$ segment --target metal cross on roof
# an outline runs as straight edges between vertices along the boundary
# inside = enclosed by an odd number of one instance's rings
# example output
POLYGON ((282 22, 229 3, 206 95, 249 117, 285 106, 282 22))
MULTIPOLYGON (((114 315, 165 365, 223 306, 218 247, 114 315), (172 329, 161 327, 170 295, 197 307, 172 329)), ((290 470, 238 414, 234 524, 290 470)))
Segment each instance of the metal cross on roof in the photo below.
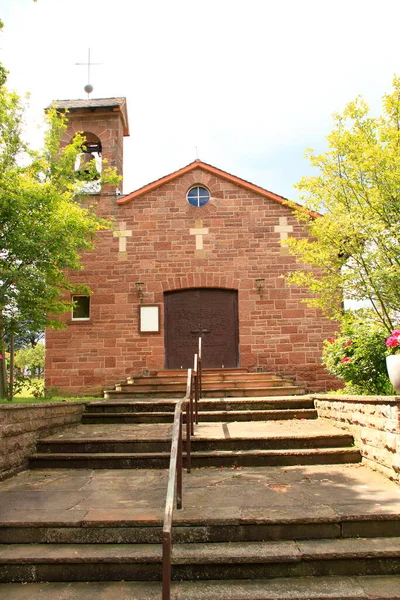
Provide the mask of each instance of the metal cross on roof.
POLYGON ((88 62, 86 63, 75 63, 75 65, 80 66, 87 66, 88 68, 88 82, 85 86, 84 89, 87 94, 89 99, 90 94, 93 90, 93 87, 90 82, 90 67, 95 65, 99 65, 103 63, 95 63, 91 62, 91 51, 89 47, 88 52, 88 62))

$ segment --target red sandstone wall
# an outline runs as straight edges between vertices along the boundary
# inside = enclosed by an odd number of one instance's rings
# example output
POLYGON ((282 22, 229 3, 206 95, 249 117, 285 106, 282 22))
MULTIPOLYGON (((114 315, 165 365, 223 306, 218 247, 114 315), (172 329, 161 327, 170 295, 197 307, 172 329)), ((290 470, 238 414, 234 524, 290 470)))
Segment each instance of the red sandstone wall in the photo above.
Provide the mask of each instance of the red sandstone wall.
POLYGON ((305 383, 313 392, 333 388, 337 383, 320 365, 322 340, 334 334, 336 326, 322 317, 316 309, 309 309, 301 301, 306 295, 305 290, 287 286, 282 276, 296 268, 295 260, 279 245, 279 233, 273 232, 281 216, 286 216, 296 235, 302 236, 302 230, 288 208, 204 171, 197 169, 152 192, 124 205, 117 205, 114 197, 102 198, 101 212, 114 220, 116 230, 119 222, 124 221, 133 235, 127 239, 127 259, 122 261, 118 249, 118 242, 111 230, 98 233, 97 250, 85 256, 85 270, 73 276, 73 280, 87 283, 93 291, 91 302, 92 310, 90 322, 72 323, 67 314, 63 320, 69 325, 65 331, 47 331, 47 385, 58 387, 68 393, 99 393, 106 386, 144 369, 156 370, 164 368, 164 335, 163 292, 170 290, 195 287, 215 287, 237 289, 239 304, 239 340, 240 366, 252 369, 261 366, 267 371, 277 372, 305 383), (138 296, 134 286, 136 281, 145 282, 143 303, 159 303, 161 308, 161 330, 159 334, 138 334, 138 296), (193 184, 203 184, 209 188, 213 199, 204 207, 195 209, 186 202, 186 192, 193 184), (188 231, 195 226, 196 219, 202 219, 204 227, 209 227, 209 235, 204 237, 204 251, 195 253, 195 239, 188 231), (255 287, 255 278, 265 277, 265 294, 261 299, 255 287))

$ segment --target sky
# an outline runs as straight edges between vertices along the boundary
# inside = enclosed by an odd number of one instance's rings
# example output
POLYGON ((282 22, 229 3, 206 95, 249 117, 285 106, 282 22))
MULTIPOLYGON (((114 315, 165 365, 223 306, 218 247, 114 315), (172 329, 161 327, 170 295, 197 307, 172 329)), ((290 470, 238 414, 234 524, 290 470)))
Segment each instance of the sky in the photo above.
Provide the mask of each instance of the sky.
POLYGON ((287 198, 298 199, 294 184, 311 171, 303 152, 309 146, 321 152, 325 147, 325 138, 332 128, 332 116, 358 95, 364 96, 374 114, 379 113, 382 94, 390 91, 393 74, 400 74, 399 36, 400 0, 201 0, 27 0, 0 0, 0 17, 5 24, 0 39, 0 60, 9 71, 8 87, 23 95, 30 93, 29 127, 27 134, 35 145, 40 135, 36 126, 42 120, 43 109, 55 99, 86 98, 87 67, 75 65, 86 61, 89 47, 94 65, 91 69, 92 98, 126 96, 131 134, 124 142, 124 194, 184 166, 197 158, 287 198))

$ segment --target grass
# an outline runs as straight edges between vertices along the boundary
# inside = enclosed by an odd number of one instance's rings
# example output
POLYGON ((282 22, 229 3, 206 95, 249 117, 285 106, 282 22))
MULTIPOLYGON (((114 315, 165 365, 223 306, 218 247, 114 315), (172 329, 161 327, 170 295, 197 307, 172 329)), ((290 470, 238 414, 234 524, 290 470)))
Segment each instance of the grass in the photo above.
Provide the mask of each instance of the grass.
POLYGON ((70 402, 79 402, 98 401, 102 399, 101 397, 61 397, 63 396, 51 397, 52 398, 46 397, 37 398, 30 396, 19 396, 13 398, 12 402, 8 401, 9 400, 0 399, 0 404, 9 405, 21 404, 34 403, 40 403, 63 402, 67 401, 70 402))
POLYGON ((44 384, 43 380, 32 380, 33 386, 27 385, 13 398, 12 402, 4 399, 0 399, 0 404, 10 405, 19 404, 53 402, 60 402, 69 401, 76 402, 100 400, 100 397, 69 397, 59 396, 55 394, 47 397, 33 397, 33 390, 37 388, 40 392, 44 390, 44 384))

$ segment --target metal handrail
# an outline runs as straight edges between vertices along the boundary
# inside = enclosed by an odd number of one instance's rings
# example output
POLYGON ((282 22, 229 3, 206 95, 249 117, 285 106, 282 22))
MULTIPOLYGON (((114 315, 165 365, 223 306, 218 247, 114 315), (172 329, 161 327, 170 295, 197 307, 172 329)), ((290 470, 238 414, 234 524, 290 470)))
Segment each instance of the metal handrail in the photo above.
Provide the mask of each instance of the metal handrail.
POLYGON ((192 427, 194 427, 194 422, 198 425, 198 395, 199 373, 199 369, 198 356, 196 353, 194 357, 193 380, 193 386, 192 393, 194 397, 194 414, 192 414, 192 427))
POLYGON ((162 583, 162 600, 170 600, 170 596, 172 565, 172 526, 175 489, 176 493, 177 509, 182 509, 182 473, 183 463, 182 454, 183 438, 182 434, 183 420, 183 409, 186 408, 186 467, 188 474, 191 469, 191 436, 194 432, 194 419, 198 424, 198 401, 201 396, 201 338, 199 338, 199 354, 194 356, 194 369, 188 369, 186 392, 184 397, 176 403, 174 415, 168 483, 162 535, 162 564, 163 568, 162 583))
POLYGON ((175 405, 174 419, 172 431, 172 440, 168 483, 162 537, 163 563, 163 581, 162 600, 170 600, 171 570, 172 540, 172 526, 173 508, 176 488, 177 509, 182 509, 182 438, 183 408, 186 408, 186 466, 189 473, 190 471, 191 430, 192 400, 192 387, 193 379, 192 370, 189 368, 187 378, 186 395, 175 405))
POLYGON ((202 373, 201 354, 201 337, 199 337, 199 350, 197 354, 197 377, 196 381, 197 385, 197 393, 195 401, 196 425, 197 425, 199 421, 198 405, 198 401, 201 400, 202 373))

